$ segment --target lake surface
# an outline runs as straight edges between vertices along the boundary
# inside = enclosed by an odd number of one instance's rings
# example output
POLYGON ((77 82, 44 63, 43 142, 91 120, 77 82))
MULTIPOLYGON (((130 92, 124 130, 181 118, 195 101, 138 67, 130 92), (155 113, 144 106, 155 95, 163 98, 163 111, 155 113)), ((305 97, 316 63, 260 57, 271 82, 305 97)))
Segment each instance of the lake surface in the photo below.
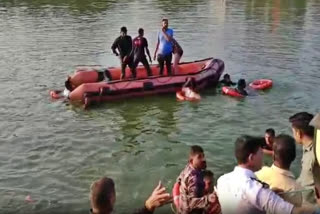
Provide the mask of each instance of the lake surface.
MULTIPOLYGON (((90 183, 105 175, 113 178, 116 183, 117 198, 115 213, 128 213, 141 206, 160 179, 170 192, 175 179, 186 164, 190 145, 197 144, 204 148, 209 167, 217 177, 232 170, 235 164, 233 153, 233 143, 240 134, 263 135, 266 128, 273 127, 277 133, 291 133, 287 118, 298 111, 320 112, 320 15, 320 2, 316 0, 224 0, 118 0, 107 1, 97 0, 1 0, 0 5, 0 160, 0 213, 87 213, 89 206, 88 196, 90 183), (202 93, 203 100, 199 103, 177 102, 174 95, 134 99, 106 104, 85 111, 81 108, 58 101, 52 101, 48 95, 50 89, 62 88, 64 80, 79 65, 118 66, 118 61, 109 48, 123 25, 127 26, 129 35, 135 36, 138 28, 143 26, 152 54, 155 47, 156 36, 163 17, 169 18, 170 25, 175 31, 175 36, 184 49, 183 61, 191 61, 212 56, 224 60, 227 73, 231 74, 233 81, 243 77, 249 82, 258 78, 269 78, 274 80, 274 88, 239 101, 221 94, 213 89, 202 93), (26 195, 31 195, 34 203, 25 203, 26 195)), ((299 156, 292 167, 296 175, 300 172, 299 156)), ((165 206, 155 213, 171 213, 170 206, 165 206)), ((271 163, 270 157, 265 163, 271 163)))

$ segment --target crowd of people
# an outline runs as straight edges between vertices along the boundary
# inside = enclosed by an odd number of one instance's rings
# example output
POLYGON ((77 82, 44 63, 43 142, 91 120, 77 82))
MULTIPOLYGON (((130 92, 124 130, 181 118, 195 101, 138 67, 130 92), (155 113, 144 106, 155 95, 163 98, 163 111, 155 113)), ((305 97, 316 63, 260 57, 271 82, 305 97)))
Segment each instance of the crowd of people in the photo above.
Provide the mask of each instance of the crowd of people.
MULTIPOLYGON (((264 138, 244 135, 236 139, 234 146, 234 153, 237 164, 232 172, 227 173, 218 178, 216 188, 213 187, 214 175, 211 171, 206 169, 207 165, 203 148, 197 145, 191 147, 187 164, 177 178, 177 182, 179 195, 174 198, 177 213, 182 214, 254 214, 258 213, 279 214, 303 214, 320 213, 319 181, 320 169, 315 153, 314 128, 310 123, 313 118, 312 114, 305 112, 300 112, 290 117, 289 121, 292 129, 293 137, 283 134, 276 136, 274 129, 266 129, 264 138), (290 166, 296 157, 296 144, 302 145, 303 149, 301 174, 297 180, 290 170, 290 166), (273 156, 273 165, 262 167, 264 154, 273 156)), ((116 198, 115 185, 111 178, 104 177, 93 183, 90 190, 91 213, 98 214, 111 214, 116 198)), ((146 214, 153 213, 156 208, 172 202, 172 195, 159 183, 143 206, 134 213, 139 214, 146 214)))
MULTIPOLYGON (((111 47, 114 54, 119 57, 121 65, 121 78, 119 79, 124 79, 126 74, 125 70, 128 65, 132 73, 132 77, 136 78, 136 69, 140 61, 144 66, 148 76, 153 76, 152 71, 150 67, 149 62, 152 63, 152 59, 148 47, 148 42, 144 35, 144 29, 140 28, 138 30, 138 36, 133 39, 127 33, 127 27, 121 27, 120 31, 120 35, 114 42, 111 47), (146 54, 148 55, 149 61, 147 59, 146 54)), ((153 60, 157 60, 160 68, 159 72, 162 76, 164 72, 164 65, 166 65, 168 75, 170 75, 174 72, 178 72, 178 65, 183 54, 183 49, 173 36, 174 32, 169 26, 168 19, 162 19, 162 29, 158 34, 157 43, 154 54, 153 60), (173 72, 171 67, 172 59, 172 55, 174 55, 173 72)))

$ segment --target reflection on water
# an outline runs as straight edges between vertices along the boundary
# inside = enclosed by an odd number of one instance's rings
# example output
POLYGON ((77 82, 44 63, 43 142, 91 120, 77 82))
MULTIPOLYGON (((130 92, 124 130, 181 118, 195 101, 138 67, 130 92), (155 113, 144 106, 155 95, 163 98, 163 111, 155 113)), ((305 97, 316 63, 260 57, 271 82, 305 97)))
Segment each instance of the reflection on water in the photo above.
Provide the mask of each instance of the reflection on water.
POLYGON ((279 26, 279 24, 290 26, 297 28, 301 28, 304 24, 306 11, 307 11, 307 1, 301 1, 297 0, 291 1, 279 1, 281 0, 264 1, 248 0, 247 9, 246 7, 247 15, 247 19, 254 19, 260 22, 268 21, 265 23, 271 23, 271 31, 274 33, 279 26))
MULTIPOLYGON (((68 9, 73 15, 91 15, 105 11, 111 8, 113 4, 117 3, 117 1, 113 0, 96 1, 78 0, 73 1, 55 0, 23 0, 19 1, 11 0, 4 0, 0 2, 0 7, 4 7, 8 8, 13 7, 26 7, 30 10, 37 9, 43 9, 46 7, 59 7, 68 9)), ((130 2, 131 1, 122 0, 121 2, 126 4, 130 2)))
MULTIPOLYGON (((0 109, 1 123, 0 163, 1 183, 0 213, 86 213, 88 209, 88 193, 91 182, 99 177, 107 175, 115 179, 117 194, 115 213, 126 213, 136 207, 140 207, 159 180, 170 190, 178 174, 186 163, 190 144, 200 144, 205 150, 209 167, 218 176, 232 169, 235 163, 233 156, 233 142, 241 134, 263 135, 265 128, 274 127, 278 133, 291 133, 288 123, 288 117, 300 110, 315 112, 320 111, 319 83, 320 51, 319 45, 320 5, 317 0, 268 1, 264 0, 179 0, 171 1, 161 0, 127 1, 77 0, 73 1, 49 0, 1 0, 0 5, 0 68, 0 109), (80 64, 118 66, 118 59, 111 54, 110 46, 119 33, 119 28, 125 24, 133 37, 139 27, 145 28, 150 50, 154 51, 157 33, 163 16, 169 18, 170 25, 175 31, 175 35, 185 52, 182 61, 190 61, 213 56, 225 60, 226 72, 231 74, 233 81, 244 77, 248 82, 258 78, 271 78, 275 82, 272 89, 240 101, 232 98, 220 95, 219 90, 209 90, 203 93, 201 103, 177 102, 174 95, 126 100, 94 107, 86 112, 80 107, 48 99, 48 90, 63 87, 63 80, 80 64), (33 197, 35 203, 25 203, 26 195, 33 197)), ((293 167, 295 175, 299 172, 299 156, 293 167)), ((160 209, 157 213, 171 213, 169 206, 160 209)), ((266 163, 272 161, 267 158, 266 163)))

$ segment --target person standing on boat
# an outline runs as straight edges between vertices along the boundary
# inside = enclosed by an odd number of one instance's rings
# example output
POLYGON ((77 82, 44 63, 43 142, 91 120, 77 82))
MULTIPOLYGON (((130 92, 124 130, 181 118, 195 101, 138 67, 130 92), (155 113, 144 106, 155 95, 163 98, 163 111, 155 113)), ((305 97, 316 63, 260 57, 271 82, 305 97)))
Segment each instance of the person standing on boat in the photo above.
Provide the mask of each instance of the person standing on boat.
POLYGON ((111 47, 111 48, 113 52, 116 56, 119 56, 121 64, 121 75, 120 79, 124 79, 125 77, 125 71, 127 64, 131 69, 131 70, 133 78, 137 77, 132 68, 132 59, 130 58, 130 54, 132 50, 132 40, 131 36, 127 35, 127 28, 125 27, 121 27, 120 31, 120 35, 114 42, 111 47), (119 54, 117 51, 118 48, 119 54))
POLYGON ((157 58, 159 64, 160 70, 160 75, 163 75, 164 65, 166 62, 166 66, 168 75, 171 75, 171 66, 173 47, 172 39, 173 35, 173 30, 169 28, 168 27, 168 19, 163 19, 162 22, 162 29, 158 34, 158 39, 156 47, 154 54, 154 61, 157 58), (157 54, 158 50, 159 52, 157 56, 157 54))
POLYGON ((183 54, 183 50, 179 43, 172 37, 173 49, 174 58, 173 65, 173 73, 175 73, 179 72, 178 67, 178 65, 183 54))
POLYGON ((145 52, 146 52, 149 58, 150 63, 152 63, 152 61, 148 47, 148 43, 146 38, 144 36, 144 29, 140 28, 139 27, 138 34, 139 34, 133 41, 133 46, 132 51, 130 55, 133 56, 133 73, 137 74, 136 73, 136 69, 140 61, 143 64, 147 72, 148 77, 149 76, 152 76, 152 74, 150 66, 146 57, 145 52))

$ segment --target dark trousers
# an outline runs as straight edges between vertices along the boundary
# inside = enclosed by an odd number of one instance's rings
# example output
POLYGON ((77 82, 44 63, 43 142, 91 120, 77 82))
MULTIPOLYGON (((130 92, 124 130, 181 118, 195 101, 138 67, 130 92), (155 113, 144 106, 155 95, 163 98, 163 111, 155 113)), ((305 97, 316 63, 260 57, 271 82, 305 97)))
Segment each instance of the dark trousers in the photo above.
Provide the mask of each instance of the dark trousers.
POLYGON ((140 61, 143 64, 147 72, 148 77, 149 76, 152 76, 152 72, 150 66, 146 57, 143 57, 139 58, 134 58, 133 63, 133 69, 132 69, 134 73, 136 73, 136 69, 140 61))
POLYGON ((172 53, 166 55, 158 54, 157 59, 159 64, 160 70, 160 75, 163 75, 164 65, 165 62, 166 64, 166 66, 168 75, 171 75, 172 71, 171 73, 171 65, 172 57, 172 53))
POLYGON ((127 66, 131 69, 131 70, 133 78, 137 77, 136 76, 136 74, 133 68, 133 67, 132 63, 133 64, 131 59, 127 59, 124 63, 123 61, 123 57, 120 57, 121 65, 121 79, 124 79, 125 77, 125 73, 126 75, 125 70, 127 66))

